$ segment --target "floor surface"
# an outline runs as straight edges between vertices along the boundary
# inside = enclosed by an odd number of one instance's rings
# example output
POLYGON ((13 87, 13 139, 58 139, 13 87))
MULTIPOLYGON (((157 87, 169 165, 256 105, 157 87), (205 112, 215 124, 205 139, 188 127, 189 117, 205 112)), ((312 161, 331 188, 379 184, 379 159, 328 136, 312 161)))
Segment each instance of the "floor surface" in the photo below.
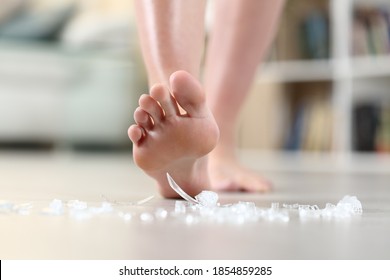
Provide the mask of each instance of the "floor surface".
MULTIPOLYGON (((170 213, 174 210, 175 200, 162 199, 157 193, 153 181, 136 168, 132 162, 130 154, 22 153, 0 152, 0 259, 390 259, 390 173, 307 172, 299 169, 267 170, 263 174, 274 182, 274 191, 266 194, 232 193, 219 195, 221 203, 232 203, 240 201, 254 202, 257 207, 268 208, 273 202, 318 205, 321 209, 328 203, 336 203, 345 195, 356 195, 363 205, 363 215, 343 220, 303 219, 293 214, 287 222, 261 220, 240 225, 209 223, 187 224, 170 215, 165 220, 151 219, 159 207, 170 213), (86 201, 90 207, 99 207, 104 200, 115 202, 113 212, 91 216, 72 216, 67 212, 57 215, 44 213, 52 199, 59 199, 65 203, 74 200, 86 201), (5 200, 27 209, 26 213, 7 210, 5 200), (140 205, 133 204, 150 196, 154 198, 140 205)), ((251 160, 248 164, 257 169, 261 167, 251 160)), ((294 166, 294 161, 283 164, 294 166)))

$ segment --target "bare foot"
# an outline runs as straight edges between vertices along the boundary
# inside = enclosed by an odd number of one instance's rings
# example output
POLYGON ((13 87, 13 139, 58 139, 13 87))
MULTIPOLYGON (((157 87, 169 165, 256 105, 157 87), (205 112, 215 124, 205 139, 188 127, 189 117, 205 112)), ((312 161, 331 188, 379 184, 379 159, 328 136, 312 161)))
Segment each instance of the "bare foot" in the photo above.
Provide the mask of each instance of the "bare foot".
POLYGON ((216 149, 209 156, 209 171, 212 190, 217 191, 237 191, 260 192, 265 192, 271 190, 271 183, 254 171, 247 168, 240 163, 233 153, 234 147, 230 151, 222 153, 216 149))
POLYGON ((177 71, 170 76, 170 87, 172 94, 169 92, 168 88, 161 84, 154 85, 150 91, 150 95, 141 95, 139 102, 139 106, 134 113, 136 124, 131 126, 128 131, 129 138, 134 142, 133 155, 135 163, 149 175, 157 181, 160 192, 164 197, 177 197, 176 193, 169 187, 166 176, 167 171, 185 191, 191 195, 195 195, 211 185, 208 173, 207 154, 216 146, 219 136, 219 130, 212 114, 206 105, 206 99, 202 87, 194 77, 184 71, 177 71), (184 109, 185 113, 181 113, 177 103, 184 109))

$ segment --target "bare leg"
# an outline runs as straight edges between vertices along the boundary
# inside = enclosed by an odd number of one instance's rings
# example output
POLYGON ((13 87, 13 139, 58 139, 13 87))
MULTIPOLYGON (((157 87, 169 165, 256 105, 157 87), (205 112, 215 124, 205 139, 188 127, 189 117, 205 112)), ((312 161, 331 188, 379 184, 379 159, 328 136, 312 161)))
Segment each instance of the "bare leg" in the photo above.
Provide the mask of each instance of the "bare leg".
POLYGON ((264 1, 254 0, 215 0, 215 14, 206 61, 205 78, 205 87, 208 98, 208 103, 218 124, 221 135, 218 145, 209 156, 211 182, 214 189, 258 191, 265 191, 269 189, 270 184, 252 171, 246 169, 239 164, 235 152, 235 124, 242 104, 248 92, 259 64, 262 60, 273 37, 281 9, 283 5, 283 0, 264 1))
POLYGON ((136 0, 136 6, 137 25, 144 59, 147 69, 150 86, 156 83, 168 83, 170 74, 178 70, 185 70, 198 79, 201 58, 204 46, 204 22, 205 0, 198 0, 136 0))
POLYGON ((134 113, 136 124, 130 127, 128 132, 130 139, 134 142, 133 151, 134 159, 137 165, 157 181, 161 194, 165 197, 174 197, 178 196, 169 187, 166 177, 167 172, 190 194, 195 195, 210 185, 206 155, 215 147, 219 136, 219 131, 211 112, 206 105, 206 96, 198 80, 199 70, 204 41, 203 32, 204 1, 196 0, 138 0, 136 5, 141 44, 151 86, 150 95, 142 95, 139 101, 140 105, 134 113), (177 104, 186 111, 182 114, 177 104), (176 71, 180 69, 186 71, 176 71))

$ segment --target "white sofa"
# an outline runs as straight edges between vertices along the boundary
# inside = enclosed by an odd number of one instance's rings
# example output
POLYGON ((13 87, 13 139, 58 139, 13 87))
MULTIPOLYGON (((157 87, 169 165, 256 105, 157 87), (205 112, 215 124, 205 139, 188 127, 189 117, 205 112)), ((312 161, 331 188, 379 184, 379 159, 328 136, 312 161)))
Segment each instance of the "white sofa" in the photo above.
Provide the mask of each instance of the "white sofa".
POLYGON ((91 50, 70 50, 55 44, 50 44, 0 41, 0 143, 5 142, 9 143, 38 142, 52 143, 56 145, 71 145, 75 144, 92 145, 126 145, 129 141, 127 137, 127 128, 133 121, 132 113, 137 104, 138 96, 146 90, 146 81, 140 57, 136 47, 125 51, 91 50))

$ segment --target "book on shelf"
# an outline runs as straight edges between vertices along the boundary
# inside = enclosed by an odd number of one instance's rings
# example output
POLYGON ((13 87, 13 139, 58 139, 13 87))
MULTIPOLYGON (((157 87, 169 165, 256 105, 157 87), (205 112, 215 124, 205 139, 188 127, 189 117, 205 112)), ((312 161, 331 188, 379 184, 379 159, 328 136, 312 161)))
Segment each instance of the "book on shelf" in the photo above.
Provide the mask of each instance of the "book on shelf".
POLYGON ((385 8, 359 7, 355 9, 352 26, 353 30, 352 39, 352 51, 354 55, 385 55, 390 53, 390 22, 389 9, 385 8))
POLYGON ((378 126, 378 105, 374 103, 363 103, 355 105, 353 112, 353 144, 355 151, 371 152, 375 150, 375 137, 378 126))
POLYGON ((316 152, 322 152, 331 150, 332 142, 332 131, 333 115, 329 98, 313 93, 312 96, 306 96, 292 111, 291 119, 289 127, 289 131, 285 140, 284 150, 299 151, 301 150, 316 152))
POLYGON ((381 103, 373 101, 367 101, 355 105, 353 109, 353 147, 355 151, 367 152, 390 153, 390 103, 382 102, 381 103))
POLYGON ((329 14, 327 6, 323 3, 310 1, 291 1, 286 7, 281 20, 278 33, 275 39, 273 47, 271 50, 270 60, 279 61, 309 59, 325 59, 329 57, 330 42, 329 29, 329 14))
POLYGON ((304 58, 309 59, 325 59, 329 57, 329 25, 327 15, 323 11, 319 10, 311 10, 302 21, 301 34, 301 38, 302 47, 304 58))
POLYGON ((379 153, 390 153, 390 103, 387 103, 381 107, 379 118, 379 124, 375 139, 375 143, 376 151, 379 153))
POLYGON ((329 99, 325 100, 322 98, 315 98, 307 108, 307 120, 306 127, 305 136, 303 144, 303 149, 309 151, 328 151, 331 149, 332 135, 332 131, 333 115, 329 99))
POLYGON ((305 107, 304 105, 299 105, 297 109, 295 110, 294 115, 290 124, 289 132, 287 137, 285 141, 285 148, 286 150, 295 151, 300 150, 303 142, 303 136, 305 125, 306 118, 305 116, 306 112, 305 107))

